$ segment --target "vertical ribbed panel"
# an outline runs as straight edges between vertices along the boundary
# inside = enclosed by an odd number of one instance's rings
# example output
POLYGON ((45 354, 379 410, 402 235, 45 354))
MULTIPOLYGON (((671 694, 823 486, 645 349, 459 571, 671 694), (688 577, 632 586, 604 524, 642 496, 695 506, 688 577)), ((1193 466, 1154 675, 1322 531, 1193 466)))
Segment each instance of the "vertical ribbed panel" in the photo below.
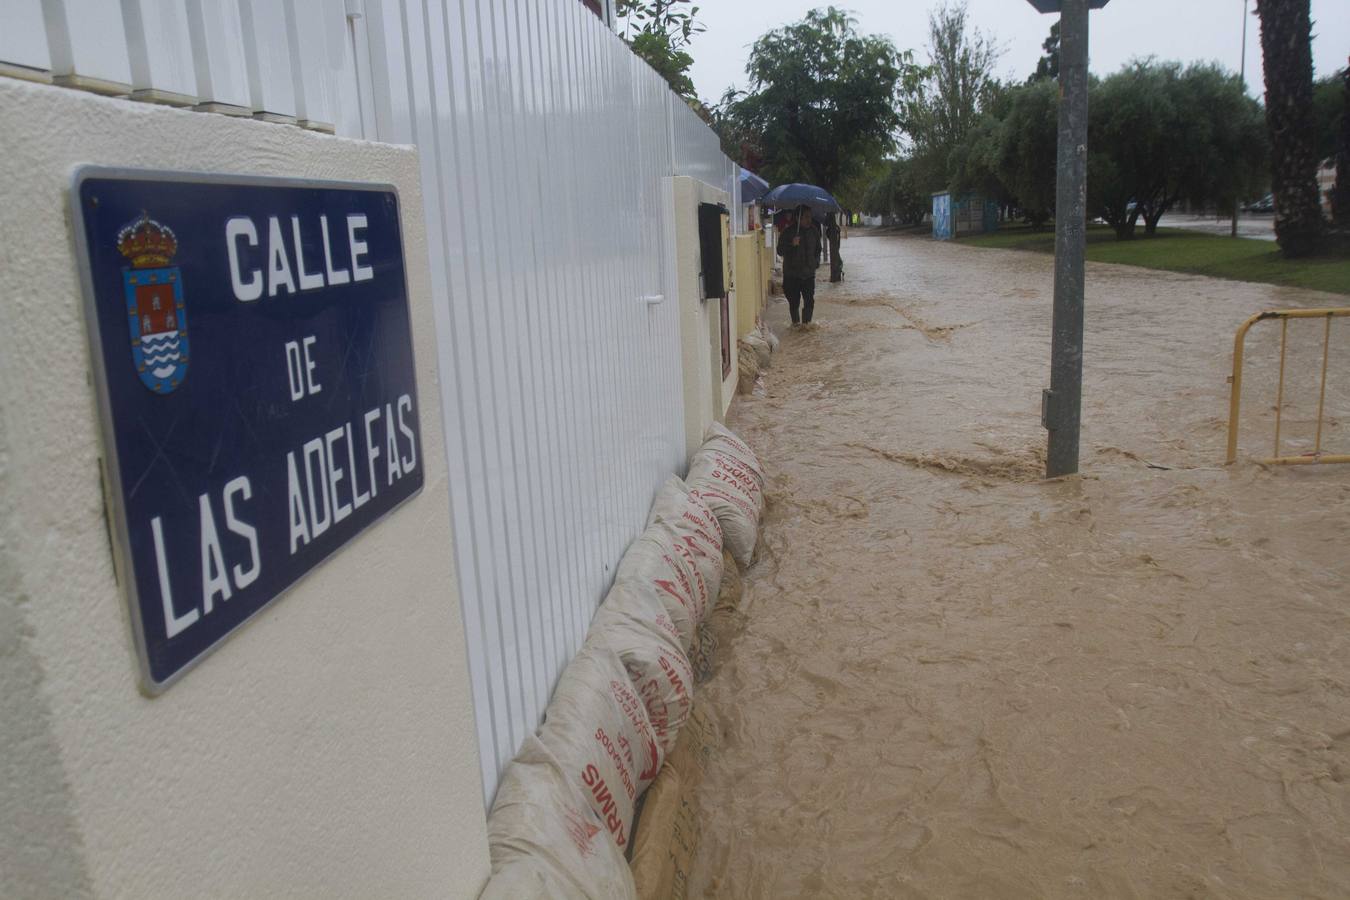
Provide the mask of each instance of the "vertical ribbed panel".
POLYGON ((108 93, 124 93, 130 90, 132 77, 122 9, 118 0, 44 0, 42 7, 53 76, 57 83, 92 89, 108 93))
POLYGON ((679 332, 664 179, 678 171, 728 188, 730 167, 711 132, 679 102, 672 122, 672 96, 663 81, 575 0, 366 0, 364 27, 378 138, 419 145, 440 339, 440 357, 459 570, 486 793, 490 798, 499 772, 539 721, 560 672, 575 652, 628 544, 642 529, 652 496, 664 479, 684 466, 679 332), (683 167, 672 157, 675 146, 684 147, 683 167))
POLYGON ((251 105, 256 115, 279 121, 294 121, 296 117, 296 97, 291 62, 291 52, 287 36, 286 14, 284 6, 275 0, 239 0, 251 105))
POLYGON ((186 10, 190 36, 197 99, 206 109, 227 110, 240 115, 252 112, 242 22, 237 0, 186 0, 186 10))
POLYGON ((197 103, 196 81, 186 5, 182 0, 122 0, 122 16, 132 76, 133 97, 182 105, 197 103))
POLYGON ((734 194, 737 179, 733 177, 734 167, 721 151, 720 143, 716 135, 683 100, 671 94, 671 128, 673 135, 673 174, 692 177, 725 191, 730 195, 734 194))
POLYGON ((48 45, 47 30, 44 20, 42 0, 5 0, 3 21, 0 25, 0 72, 6 65, 36 72, 50 70, 53 64, 48 45))

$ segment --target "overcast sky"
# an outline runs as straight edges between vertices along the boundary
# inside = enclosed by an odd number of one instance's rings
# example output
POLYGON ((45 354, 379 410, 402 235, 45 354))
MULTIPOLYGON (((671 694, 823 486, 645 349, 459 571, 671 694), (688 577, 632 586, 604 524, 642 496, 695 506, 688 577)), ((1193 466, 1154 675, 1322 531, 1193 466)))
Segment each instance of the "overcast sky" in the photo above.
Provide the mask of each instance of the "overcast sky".
MULTIPOLYGON (((1092 12, 1090 43, 1092 73, 1109 74, 1134 57, 1153 55, 1163 60, 1216 61, 1233 70, 1238 70, 1242 37, 1242 0, 1111 0, 1104 9, 1092 12)), ((695 62, 691 73, 701 99, 716 103, 728 86, 746 87, 744 68, 752 41, 765 31, 801 19, 809 9, 827 4, 808 0, 702 0, 699 15, 708 31, 695 37, 691 49, 695 62)), ((1039 15, 1026 0, 968 0, 970 17, 974 24, 996 39, 1005 52, 999 63, 999 75, 1022 80, 1033 71, 1054 15, 1039 15)), ((926 61, 927 15, 939 0, 836 0, 835 5, 853 12, 861 32, 887 34, 900 49, 914 49, 917 61, 926 61)), ((1350 53, 1350 0, 1310 0, 1314 26, 1313 56, 1316 77, 1327 75, 1344 66, 1350 53)), ((1256 96, 1263 91, 1258 19, 1250 14, 1246 54, 1249 89, 1256 96)))

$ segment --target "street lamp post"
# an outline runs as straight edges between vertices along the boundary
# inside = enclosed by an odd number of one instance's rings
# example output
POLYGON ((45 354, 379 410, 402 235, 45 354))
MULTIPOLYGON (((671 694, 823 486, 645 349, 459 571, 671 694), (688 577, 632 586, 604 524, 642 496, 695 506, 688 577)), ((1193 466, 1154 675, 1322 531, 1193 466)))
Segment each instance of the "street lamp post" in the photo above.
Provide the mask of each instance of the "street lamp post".
POLYGON ((1042 398, 1042 424, 1048 431, 1046 476, 1050 478, 1076 473, 1079 467, 1079 442, 1081 415, 1086 227, 1086 180, 1088 108, 1088 10, 1103 7, 1109 0, 1028 0, 1040 13, 1060 12, 1060 92, 1058 118, 1055 263, 1052 338, 1051 383, 1042 398))

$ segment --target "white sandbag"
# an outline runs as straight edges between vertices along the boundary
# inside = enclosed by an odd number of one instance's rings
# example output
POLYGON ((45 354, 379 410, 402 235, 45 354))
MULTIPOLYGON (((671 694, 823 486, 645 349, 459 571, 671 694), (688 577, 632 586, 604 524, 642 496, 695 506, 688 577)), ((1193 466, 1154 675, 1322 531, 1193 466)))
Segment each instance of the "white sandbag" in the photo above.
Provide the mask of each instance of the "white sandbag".
MULTIPOLYGON (((762 481, 753 470, 737 458, 721 450, 704 447, 691 456, 689 473, 685 480, 691 489, 698 485, 699 478, 735 491, 754 507, 757 516, 762 512, 765 500, 762 481)), ((700 494, 705 503, 716 513, 715 507, 700 494)), ((724 529, 724 544, 726 539, 725 522, 719 517, 724 529)))
POLYGON ((525 856, 505 864, 501 872, 494 872, 478 900, 552 900, 556 897, 568 900, 587 900, 587 895, 576 891, 572 884, 560 881, 541 863, 525 856))
POLYGON ((771 328, 766 321, 761 320, 758 329, 761 334, 768 344, 772 352, 777 352, 781 343, 780 340, 771 328))
POLYGON ((648 525, 658 523, 668 526, 673 532, 686 562, 692 565, 703 579, 708 598, 703 611, 704 617, 719 593, 723 569, 723 534, 717 518, 700 497, 690 495, 689 488, 682 479, 671 476, 657 493, 649 515, 648 525))
POLYGON ((692 638, 694 627, 691 616, 683 615, 678 623, 670 614, 655 588, 643 586, 630 580, 617 580, 592 620, 590 629, 594 630, 608 622, 617 619, 635 624, 646 629, 682 653, 686 653, 689 642, 692 638))
POLYGON ((738 368, 737 391, 741 394, 748 394, 752 392, 760 376, 760 368, 754 350, 743 341, 739 341, 737 347, 737 364, 738 368))
POLYGON ((758 365, 761 370, 769 368, 771 364, 772 349, 761 333, 752 330, 739 340, 744 343, 754 351, 758 365))
POLYGON ((718 450, 703 449, 694 454, 686 481, 692 494, 705 503, 716 516, 722 527, 725 547, 743 569, 751 565, 758 540, 759 522, 764 503, 762 487, 751 471, 738 460, 718 450))
POLYGON ((686 562, 686 557, 677 547, 678 538, 670 527, 661 523, 652 523, 629 547, 619 565, 615 583, 629 582, 655 592, 684 636, 683 646, 687 649, 693 635, 693 630, 715 598, 708 590, 696 568, 686 562))
POLYGON ((688 659, 678 642, 667 639, 651 628, 620 613, 606 613, 604 604, 592 625, 588 639, 609 646, 621 659, 633 686, 642 700, 654 733, 661 746, 663 756, 672 749, 680 728, 687 719, 691 709, 694 674, 688 659))
POLYGON ((631 872, 622 850, 604 835, 605 828, 578 787, 565 774, 557 758, 532 734, 503 774, 487 824, 493 874, 482 896, 494 900, 548 900, 555 898, 603 898, 607 900, 626 900, 635 896, 631 872))
POLYGON ((707 615, 717 598, 717 586, 708 583, 699 564, 701 558, 675 528, 662 521, 652 521, 642 535, 646 538, 652 540, 673 551, 678 562, 682 564, 686 575, 690 578, 693 589, 695 620, 700 621, 707 615))
POLYGON ((638 696, 618 655, 608 645, 589 639, 563 672, 539 731, 540 742, 556 757, 565 775, 580 789, 617 847, 624 849, 629 842, 635 801, 659 771, 664 754, 650 723, 642 699, 638 696))
POLYGON ((724 546, 743 570, 752 564, 758 540, 760 510, 740 492, 719 482, 710 481, 691 469, 690 478, 691 492, 696 494, 709 505, 722 524, 725 537, 724 546))
POLYGON ((714 450, 725 453, 737 459, 754 474, 762 488, 765 483, 765 470, 755 454, 746 443, 720 422, 713 421, 705 432, 705 438, 701 449, 714 450))

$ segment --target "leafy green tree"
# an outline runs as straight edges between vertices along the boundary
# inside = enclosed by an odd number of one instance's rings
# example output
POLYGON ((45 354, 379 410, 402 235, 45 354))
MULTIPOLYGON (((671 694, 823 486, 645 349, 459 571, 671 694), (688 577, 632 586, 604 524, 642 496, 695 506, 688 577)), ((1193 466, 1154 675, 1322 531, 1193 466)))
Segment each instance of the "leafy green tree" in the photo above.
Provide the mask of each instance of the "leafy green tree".
POLYGON ((1337 125, 1333 156, 1337 166, 1337 175, 1333 188, 1331 200, 1333 220, 1340 229, 1350 229, 1350 66, 1340 72, 1340 113, 1337 125))
POLYGON ((1256 10, 1260 19, 1266 93, 1266 121, 1271 147, 1271 180, 1275 203, 1275 228, 1277 241, 1284 255, 1292 258, 1313 254, 1320 248, 1323 225, 1316 176, 1318 164, 1316 128, 1313 110, 1310 0, 1256 0, 1256 10))
POLYGON ((954 4, 945 3, 929 15, 929 64, 904 94, 902 109, 905 125, 913 144, 912 155, 928 188, 933 191, 949 188, 953 180, 952 154, 965 142, 998 95, 1000 87, 993 73, 1001 52, 990 37, 972 28, 964 0, 954 4))
POLYGON ((1059 76, 1060 52, 1060 22, 1055 22, 1051 27, 1049 35, 1042 45, 1045 55, 1039 59, 1036 69, 1028 79, 1028 84, 1046 80, 1057 81, 1059 76))
POLYGON ((1331 160, 1336 169, 1337 175, 1331 193, 1331 209, 1333 221, 1339 229, 1350 228, 1350 66, 1315 82, 1313 88, 1313 103, 1316 134, 1316 155, 1319 160, 1331 160))
POLYGON ((772 182, 809 182, 833 191, 861 173, 892 149, 900 121, 896 107, 897 90, 913 69, 910 54, 899 52, 887 37, 858 34, 855 20, 833 6, 810 11, 802 21, 767 32, 754 43, 746 71, 750 80, 748 92, 727 92, 714 118, 727 152, 772 182))
POLYGON ((1055 80, 1039 80, 1011 91, 1006 102, 1006 109, 999 123, 992 168, 1028 221, 1038 229, 1053 217, 1055 204, 1057 168, 1058 86, 1055 80))
POLYGON ((631 49, 665 79, 675 93, 687 100, 697 101, 695 87, 688 73, 694 61, 686 49, 694 35, 707 30, 696 19, 699 8, 689 0, 616 0, 616 18, 621 24, 620 33, 631 49))
POLYGON ((931 195, 919 188, 916 181, 914 163, 911 158, 886 160, 870 183, 863 197, 861 208, 869 214, 911 225, 921 223, 931 207, 931 195))
POLYGON ((950 190, 959 193, 974 192, 1005 205, 1013 203, 1015 198, 1000 175, 998 164, 1001 147, 1003 122, 1012 98, 1010 92, 1001 92, 965 137, 947 156, 947 179, 950 190))
POLYGON ((1089 150, 1088 173, 1089 208, 1114 228, 1119 239, 1132 239, 1139 217, 1144 219, 1147 234, 1154 234, 1161 216, 1182 200, 1201 205, 1224 203, 1250 190, 1258 182, 1266 159, 1259 105, 1246 96, 1239 79, 1211 65, 1194 65, 1183 70, 1179 64, 1144 61, 1131 64, 1094 87, 1089 104, 1089 150))
POLYGON ((1350 68, 1313 82, 1313 117, 1315 124, 1316 155, 1320 161, 1336 155, 1344 106, 1344 89, 1345 79, 1350 68))

